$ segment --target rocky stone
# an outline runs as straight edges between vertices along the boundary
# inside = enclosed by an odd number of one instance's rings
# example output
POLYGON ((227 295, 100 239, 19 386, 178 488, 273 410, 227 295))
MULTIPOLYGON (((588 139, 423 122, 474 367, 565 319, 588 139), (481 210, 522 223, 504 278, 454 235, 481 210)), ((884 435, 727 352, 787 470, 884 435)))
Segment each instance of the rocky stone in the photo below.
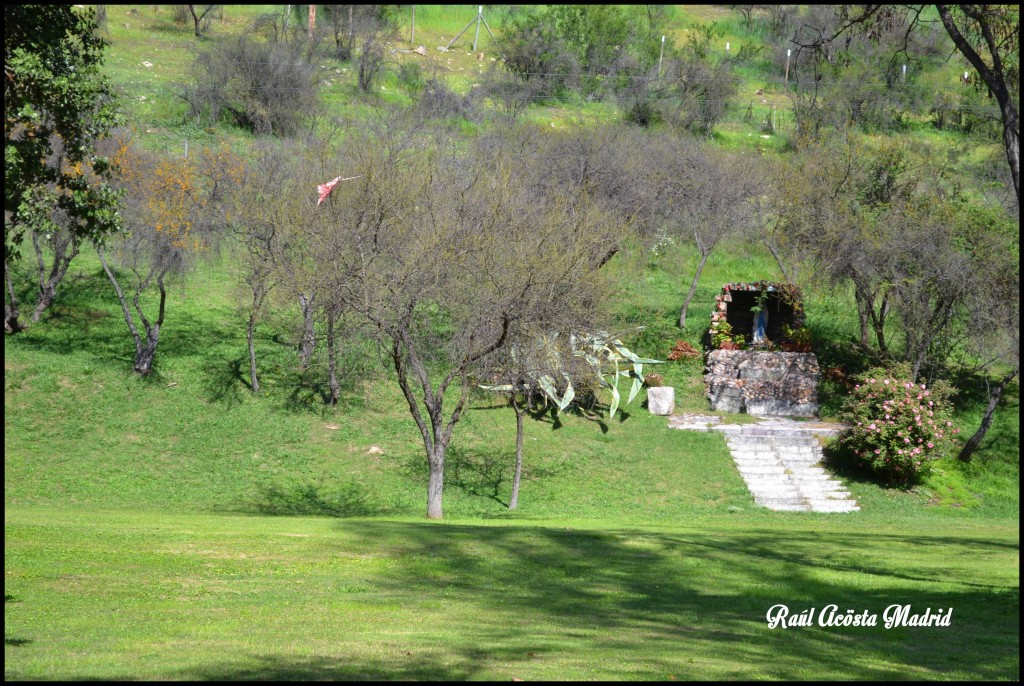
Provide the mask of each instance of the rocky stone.
POLYGON ((745 412, 761 416, 784 416, 813 417, 817 411, 817 386, 820 375, 820 369, 816 356, 811 353, 715 350, 707 354, 704 378, 707 396, 713 410, 729 412, 745 412))
POLYGON ((666 386, 648 388, 648 408, 651 413, 655 415, 672 415, 674 411, 674 388, 666 386))

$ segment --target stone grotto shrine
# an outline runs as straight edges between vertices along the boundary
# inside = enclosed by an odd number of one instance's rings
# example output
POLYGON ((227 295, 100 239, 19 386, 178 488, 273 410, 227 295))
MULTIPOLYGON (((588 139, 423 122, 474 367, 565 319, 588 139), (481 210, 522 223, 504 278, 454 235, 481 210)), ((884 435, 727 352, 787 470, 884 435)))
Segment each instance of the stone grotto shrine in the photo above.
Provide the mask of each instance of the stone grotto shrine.
POLYGON ((705 387, 712 409, 734 413, 745 412, 753 415, 811 417, 818 411, 817 390, 820 373, 817 357, 811 352, 809 335, 804 326, 804 314, 798 290, 791 284, 760 282, 725 284, 716 299, 716 306, 711 316, 711 326, 705 337, 705 387))

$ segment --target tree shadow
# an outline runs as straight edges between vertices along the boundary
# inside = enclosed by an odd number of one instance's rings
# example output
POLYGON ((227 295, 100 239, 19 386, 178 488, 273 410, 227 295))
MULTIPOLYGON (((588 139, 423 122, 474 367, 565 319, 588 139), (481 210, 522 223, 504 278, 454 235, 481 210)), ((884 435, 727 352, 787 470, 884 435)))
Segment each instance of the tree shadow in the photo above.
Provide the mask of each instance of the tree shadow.
MULTIPOLYGON (((394 562, 378 582, 382 590, 430 599, 455 594, 464 602, 510 616, 537 617, 541 629, 530 638, 540 644, 556 639, 564 652, 564 638, 588 629, 587 655, 644 655, 645 672, 621 672, 627 678, 662 673, 689 679, 709 678, 703 667, 649 652, 651 646, 670 642, 733 664, 732 678, 804 679, 809 678, 880 679, 958 675, 984 679, 1015 678, 1017 667, 1018 593, 1012 573, 981 582, 970 578, 950 578, 948 556, 1001 554, 1014 559, 1018 544, 981 538, 862 533, 763 530, 719 531, 713 536, 628 530, 561 530, 552 528, 367 521, 344 525, 375 550, 391 550, 394 562), (798 610, 831 604, 881 615, 888 606, 910 604, 915 612, 954 607, 953 629, 862 627, 804 627, 788 631, 767 629, 766 610, 779 602, 798 610), (449 572, 436 575, 416 574, 401 561, 431 558, 449 572), (723 569, 716 585, 708 586, 708 570, 723 569)), ((470 645, 507 645, 515 641, 519 632, 489 624, 456 638, 447 637, 445 647, 459 655, 454 664, 472 664, 463 651, 470 645)), ((616 661, 607 658, 601 668, 614 672, 616 661)))
POLYGON ((229 408, 233 408, 242 402, 242 393, 243 387, 251 392, 249 380, 242 370, 242 365, 246 360, 246 356, 240 356, 233 359, 214 359, 203 367, 203 382, 205 394, 209 401, 225 404, 229 408))
MULTIPOLYGON (((1015 561, 1020 545, 1010 538, 899 533, 849 532, 810 516, 823 530, 715 527, 677 532, 642 529, 568 529, 557 527, 367 520, 336 521, 338 540, 322 542, 326 560, 338 553, 375 559, 372 594, 356 608, 387 617, 398 602, 407 610, 406 618, 351 634, 352 642, 299 655, 291 632, 260 639, 259 648, 177 668, 171 678, 231 680, 492 680, 547 677, 555 664, 569 676, 588 675, 609 680, 771 680, 1016 679, 1019 675, 1019 595, 1015 561), (794 613, 835 604, 841 617, 848 609, 882 616, 887 607, 910 605, 915 613, 953 608, 951 627, 813 626, 770 629, 765 618, 768 609, 781 602, 794 613), (458 617, 454 625, 437 624, 458 617)), ((283 627, 298 627, 310 618, 277 616, 283 627)), ((110 680, 136 676, 113 673, 110 680)))
POLYGON ((450 445, 446 453, 445 483, 460 489, 471 495, 488 498, 507 508, 508 503, 499 497, 499 492, 507 471, 512 463, 512 458, 496 456, 494 452, 468 449, 455 445, 450 445))
POLYGON ((351 483, 332 486, 328 488, 312 483, 287 483, 262 486, 254 497, 237 505, 221 508, 220 511, 248 514, 276 516, 321 516, 341 518, 377 516, 388 514, 392 509, 374 501, 366 490, 358 484, 351 483))
POLYGON ((359 660, 319 655, 304 657, 288 655, 251 655, 243 658, 187 669, 176 675, 183 680, 225 681, 466 681, 478 674, 482 661, 488 657, 483 650, 475 661, 471 655, 457 665, 447 664, 444 660, 425 654, 421 651, 391 650, 379 660, 359 660))

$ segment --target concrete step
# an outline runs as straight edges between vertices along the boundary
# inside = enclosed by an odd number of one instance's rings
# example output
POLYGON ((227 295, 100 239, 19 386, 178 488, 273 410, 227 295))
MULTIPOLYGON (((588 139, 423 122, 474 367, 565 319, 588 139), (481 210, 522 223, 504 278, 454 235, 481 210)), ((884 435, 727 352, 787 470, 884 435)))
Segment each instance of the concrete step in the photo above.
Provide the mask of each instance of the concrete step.
POLYGON ((797 511, 810 511, 811 507, 803 498, 792 498, 786 497, 780 498, 755 496, 755 503, 769 508, 774 510, 797 511))
POLYGON ((763 449, 763 451, 752 451, 752 449, 748 447, 741 447, 737 448, 729 448, 729 453, 735 458, 775 458, 775 451, 769 451, 769 449, 763 449))
POLYGON ((859 506, 856 505, 855 501, 848 500, 808 499, 811 509, 816 512, 851 512, 860 510, 859 506))
POLYGON ((841 480, 836 479, 821 465, 823 457, 821 438, 836 434, 841 430, 840 426, 818 421, 800 422, 784 418, 772 418, 755 424, 704 426, 700 428, 718 430, 725 438, 737 468, 757 504, 778 511, 852 512, 861 510, 841 480))
POLYGON ((736 442, 747 443, 773 443, 778 445, 797 446, 810 446, 815 447, 821 445, 816 437, 798 434, 780 435, 768 433, 746 433, 744 432, 736 433, 727 434, 727 440, 736 442))
POLYGON ((823 455, 822 451, 819 447, 807 446, 788 446, 775 444, 773 448, 775 452, 796 455, 823 455))
POLYGON ((822 455, 807 455, 784 453, 781 452, 776 454, 777 459, 786 462, 792 462, 796 464, 804 465, 808 466, 820 463, 822 460, 822 455))
POLYGON ((786 456, 790 456, 795 458, 812 459, 821 460, 824 454, 819 450, 807 449, 780 448, 775 446, 766 445, 762 446, 736 445, 730 445, 730 451, 734 454, 750 454, 754 455, 767 454, 786 456))
POLYGON ((843 498, 848 498, 850 495, 849 491, 834 489, 809 488, 803 485, 801 485, 795 488, 798 492, 807 497, 832 499, 843 498))
POLYGON ((790 470, 790 476, 794 483, 801 483, 834 486, 844 486, 841 481, 831 478, 831 475, 823 473, 817 473, 810 471, 813 468, 805 468, 807 469, 790 470))
POLYGON ((763 430, 758 432, 754 432, 742 431, 729 433, 728 438, 732 440, 756 443, 769 441, 777 443, 781 445, 819 445, 821 444, 816 437, 794 432, 778 433, 763 430))
POLYGON ((761 465, 741 466, 737 465, 737 468, 741 475, 745 476, 758 476, 760 477, 778 475, 776 476, 783 476, 787 473, 782 466, 768 465, 761 465))

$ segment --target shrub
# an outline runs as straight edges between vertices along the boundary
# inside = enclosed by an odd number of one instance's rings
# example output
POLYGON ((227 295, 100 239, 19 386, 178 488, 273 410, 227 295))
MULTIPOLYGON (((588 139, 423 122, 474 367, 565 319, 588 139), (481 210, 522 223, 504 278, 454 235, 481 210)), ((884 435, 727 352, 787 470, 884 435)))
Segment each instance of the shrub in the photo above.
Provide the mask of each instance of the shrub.
POLYGON ((196 117, 196 123, 201 126, 204 118, 216 125, 223 111, 229 113, 237 125, 259 134, 292 135, 298 132, 305 117, 318 112, 321 106, 318 90, 319 81, 316 68, 302 53, 302 43, 269 43, 250 36, 243 36, 235 40, 225 42, 198 56, 195 63, 195 83, 187 87, 182 96, 191 106, 190 115, 196 117))
POLYGON ((663 376, 655 372, 647 373, 644 378, 644 382, 647 387, 660 387, 664 385, 664 381, 663 376))
POLYGON ((425 85, 425 81, 422 68, 419 64, 412 62, 405 62, 400 65, 398 75, 399 82, 411 93, 420 93, 425 85))
POLYGON ((670 361, 676 361, 682 359, 690 359, 700 357, 700 353, 696 348, 686 341, 682 340, 677 340, 674 348, 668 353, 667 358, 670 361))
POLYGON ((633 104, 626 116, 626 120, 646 128, 658 123, 661 121, 661 116, 650 100, 639 100, 633 104))
POLYGON ((420 114, 426 117, 444 118, 461 117, 471 121, 475 120, 477 116, 477 107, 472 95, 463 96, 456 93, 450 88, 442 77, 435 76, 425 81, 417 106, 420 114))
POLYGON ((740 350, 746 348, 746 340, 744 334, 733 334, 733 330, 731 324, 727 321, 722 321, 718 323, 717 328, 712 331, 711 338, 712 347, 720 349, 731 350, 740 350))
POLYGON ((911 383, 908 366, 902 365, 894 369, 875 368, 860 377, 845 404, 843 418, 850 426, 839 438, 840 445, 853 453, 859 461, 890 484, 907 485, 917 482, 929 473, 934 462, 952 450, 958 430, 953 426, 948 400, 950 390, 943 384, 911 383))
POLYGON ((700 60, 689 59, 667 61, 664 80, 667 85, 667 95, 657 100, 662 120, 673 126, 697 134, 709 134, 725 114, 729 101, 738 93, 739 78, 733 74, 727 61, 712 65, 700 60))

